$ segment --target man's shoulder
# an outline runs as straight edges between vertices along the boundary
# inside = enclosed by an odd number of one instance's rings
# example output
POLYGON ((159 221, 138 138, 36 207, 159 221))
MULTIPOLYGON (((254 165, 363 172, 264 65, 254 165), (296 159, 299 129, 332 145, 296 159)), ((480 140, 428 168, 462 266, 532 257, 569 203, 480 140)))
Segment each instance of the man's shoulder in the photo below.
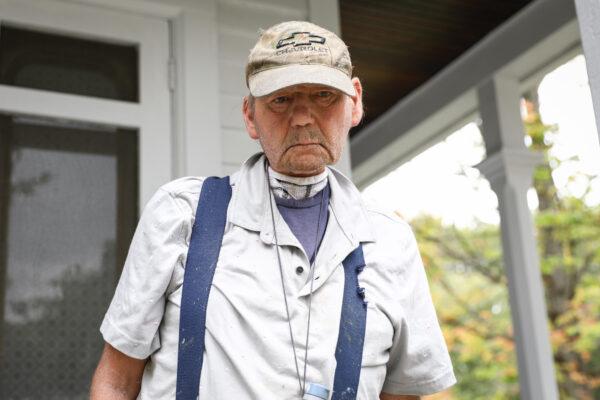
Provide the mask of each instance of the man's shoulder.
POLYGON ((200 176, 184 176, 186 177, 181 177, 168 182, 160 186, 159 190, 167 193, 173 197, 179 197, 186 194, 199 194, 201 190, 202 185, 206 177, 200 176))
MULTIPOLYGON (((201 176, 186 176, 175 179, 164 184, 157 190, 156 196, 167 196, 171 197, 178 207, 185 215, 194 216, 203 184, 207 177, 201 176)), ((230 178, 230 183, 233 187, 237 178, 237 174, 233 174, 230 178)))
MULTIPOLYGON (((175 197, 187 194, 194 194, 199 195, 203 182, 208 178, 203 176, 184 176, 168 182, 160 186, 159 190, 166 192, 175 197)), ((229 176, 231 185, 234 185, 239 173, 236 172, 229 176)))
POLYGON ((184 176, 166 183, 159 188, 158 191, 169 195, 174 198, 179 198, 194 195, 198 197, 202 189, 202 185, 207 178, 203 176, 184 176))
POLYGON ((173 209, 173 203, 180 214, 187 219, 194 217, 202 185, 206 178, 199 176, 185 176, 173 180, 166 183, 159 187, 149 205, 153 203, 160 204, 167 202, 172 205, 169 207, 173 209))
POLYGON ((387 209, 378 204, 373 202, 365 201, 364 206, 370 223, 377 238, 377 241, 390 242, 404 242, 413 238, 414 236, 411 226, 409 224, 398 212, 387 209))
POLYGON ((374 202, 367 201, 363 201, 364 207, 370 220, 374 223, 378 225, 383 225, 388 226, 392 229, 410 229, 410 226, 406 220, 396 211, 391 210, 383 207, 379 204, 374 202))

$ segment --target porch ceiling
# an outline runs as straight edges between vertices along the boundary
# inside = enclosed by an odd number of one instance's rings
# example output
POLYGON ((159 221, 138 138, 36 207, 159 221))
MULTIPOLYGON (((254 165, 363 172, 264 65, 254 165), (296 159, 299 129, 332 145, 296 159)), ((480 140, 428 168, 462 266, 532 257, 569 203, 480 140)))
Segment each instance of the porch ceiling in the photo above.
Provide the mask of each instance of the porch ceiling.
POLYGON ((363 122, 351 132, 351 136, 360 135, 360 130, 373 121, 397 102, 437 73, 494 29, 533 0, 394 0, 340 0, 341 28, 342 37, 349 47, 355 67, 355 74, 360 77, 365 91, 364 96, 366 113, 363 122))

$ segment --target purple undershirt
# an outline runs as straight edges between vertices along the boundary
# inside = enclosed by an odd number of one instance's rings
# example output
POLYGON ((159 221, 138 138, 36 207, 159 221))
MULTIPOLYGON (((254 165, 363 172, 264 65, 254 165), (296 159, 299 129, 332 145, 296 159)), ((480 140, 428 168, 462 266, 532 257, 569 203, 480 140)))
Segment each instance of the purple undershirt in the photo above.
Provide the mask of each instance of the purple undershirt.
POLYGON ((328 219, 328 209, 330 194, 329 185, 326 185, 324 189, 310 198, 298 200, 292 198, 288 199, 279 198, 275 195, 275 201, 279 211, 293 233, 304 249, 308 257, 311 264, 324 235, 328 219), (317 239, 317 224, 319 227, 318 240, 317 239), (321 223, 318 224, 319 218, 319 214, 321 214, 321 223), (319 207, 322 203, 322 209, 319 207))

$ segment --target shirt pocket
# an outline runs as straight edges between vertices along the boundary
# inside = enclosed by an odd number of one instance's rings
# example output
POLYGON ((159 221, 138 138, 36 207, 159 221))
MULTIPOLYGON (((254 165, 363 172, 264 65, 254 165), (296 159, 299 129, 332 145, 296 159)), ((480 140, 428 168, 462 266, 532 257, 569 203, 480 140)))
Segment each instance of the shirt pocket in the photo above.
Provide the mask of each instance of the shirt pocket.
POLYGON ((392 345, 394 332, 392 323, 387 316, 375 302, 367 302, 367 318, 365 338, 363 349, 362 367, 369 367, 386 365, 389 359, 389 351, 392 345))

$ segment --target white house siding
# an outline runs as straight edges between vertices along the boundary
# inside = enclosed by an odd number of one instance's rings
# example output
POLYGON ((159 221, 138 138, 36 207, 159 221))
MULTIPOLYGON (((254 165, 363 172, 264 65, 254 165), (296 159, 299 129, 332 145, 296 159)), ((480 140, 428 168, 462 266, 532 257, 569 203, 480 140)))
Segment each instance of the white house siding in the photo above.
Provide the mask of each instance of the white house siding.
POLYGON ((307 20, 309 13, 307 0, 219 0, 217 4, 219 69, 219 100, 220 124, 222 136, 222 174, 229 174, 238 169, 240 164, 250 155, 259 149, 258 144, 249 138, 246 132, 241 114, 242 97, 247 94, 244 73, 247 56, 257 39, 259 28, 265 29, 279 22, 289 20, 307 20))

